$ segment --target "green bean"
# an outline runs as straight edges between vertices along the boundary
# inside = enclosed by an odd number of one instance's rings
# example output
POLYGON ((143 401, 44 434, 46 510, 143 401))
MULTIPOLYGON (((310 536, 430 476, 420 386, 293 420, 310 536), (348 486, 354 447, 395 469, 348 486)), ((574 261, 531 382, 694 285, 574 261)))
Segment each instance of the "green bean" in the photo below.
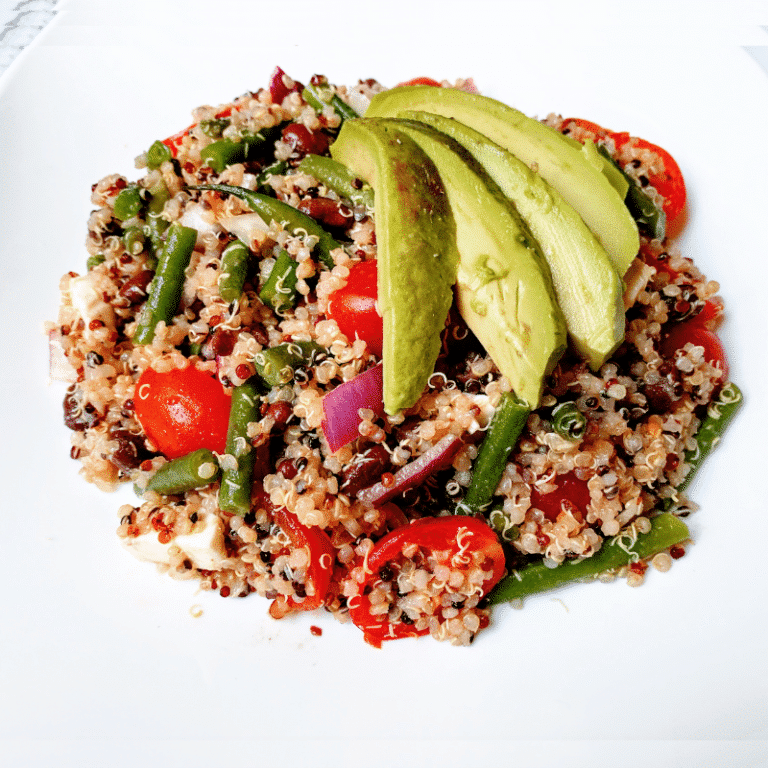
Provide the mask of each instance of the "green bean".
POLYGON ((287 251, 281 250, 273 268, 260 292, 259 296, 262 302, 270 307, 278 313, 295 306, 297 296, 296 285, 298 279, 296 275, 298 264, 287 251))
POLYGON ((649 196, 643 192, 639 182, 627 174, 624 170, 612 157, 604 146, 600 145, 597 150, 614 165, 628 182, 628 190, 625 201, 627 208, 639 227, 654 238, 663 240, 666 233, 666 215, 663 210, 656 206, 649 196))
POLYGON ((503 541, 511 542, 517 539, 520 535, 519 526, 511 523, 509 517, 503 513, 503 504, 496 504, 490 511, 487 516, 489 523, 503 541))
POLYGON ((231 122, 228 118, 215 118, 207 120, 202 120, 199 124, 202 131, 205 135, 213 139, 217 139, 220 138, 225 128, 229 126, 231 122))
POLYGON ((144 250, 145 235, 142 227, 138 226, 129 226, 124 229, 122 237, 123 242, 126 252, 132 255, 137 255, 144 250))
POLYGON ((372 208, 374 204, 373 189, 354 174, 344 165, 328 157, 310 154, 302 159, 296 169, 316 178, 339 195, 357 204, 372 208))
POLYGON ((582 438, 586 430, 587 422, 586 418, 574 402, 565 402, 556 406, 552 412, 552 423, 554 431, 562 437, 569 440, 574 441, 582 438))
MULTIPOLYGON (((267 186, 269 178, 273 175, 284 175, 289 169, 289 165, 287 161, 278 161, 266 167, 257 175, 257 188, 263 188, 267 186)), ((268 192, 274 197, 274 192, 271 187, 267 187, 268 192)))
POLYGON ((258 151, 277 140, 281 136, 282 124, 265 128, 254 134, 248 133, 243 134, 240 141, 235 141, 230 138, 221 139, 213 142, 201 150, 200 155, 204 165, 211 167, 215 172, 220 173, 229 165, 243 162, 254 157, 258 151))
POLYGON ((159 259, 155 276, 150 285, 148 298, 133 339, 135 344, 149 344, 153 340, 157 323, 163 321, 168 324, 176 313, 182 293, 186 268, 189 262, 196 243, 197 231, 175 222, 169 228, 166 242, 159 259))
POLYGON ((691 534, 683 521, 670 513, 661 513, 651 520, 651 529, 648 533, 638 534, 634 537, 627 534, 620 534, 603 544, 602 548, 594 555, 577 561, 566 561, 551 569, 541 562, 513 572, 499 582, 489 595, 490 603, 498 603, 520 598, 559 587, 571 582, 595 577, 604 572, 614 570, 636 561, 646 559, 689 538, 691 534))
POLYGON ((237 460, 237 469, 223 469, 218 498, 218 505, 223 511, 244 516, 250 509, 252 478, 256 454, 248 438, 247 432, 248 424, 259 419, 259 396, 254 383, 248 381, 233 389, 226 447, 226 453, 237 460))
POLYGON ((91 256, 87 259, 86 264, 87 271, 89 271, 100 264, 105 262, 106 258, 104 254, 98 254, 91 256))
POLYGON ((227 245, 222 253, 221 262, 221 269, 218 281, 218 285, 221 297, 228 303, 240 299, 247 274, 250 252, 245 243, 238 239, 231 242, 227 245))
POLYGON ((136 184, 130 184, 121 190, 115 199, 113 209, 114 217, 122 221, 138 216, 143 206, 143 200, 141 194, 141 188, 136 184))
POLYGON ((161 141, 157 140, 152 144, 147 152, 146 158, 147 166, 150 170, 156 170, 165 162, 171 160, 173 156, 169 147, 161 141))
POLYGON ((295 368, 301 365, 313 365, 319 353, 324 352, 323 348, 315 342, 307 341, 293 341, 260 351, 254 358, 254 365, 259 376, 271 387, 282 386, 293 380, 295 368))
POLYGON ((464 499, 457 507, 457 514, 473 514, 486 508, 491 501, 495 490, 503 473, 509 455, 517 441, 530 412, 529 407, 512 393, 508 392, 503 394, 482 444, 475 463, 470 484, 464 499))
POLYGON ((332 106, 337 115, 343 120, 348 119, 353 119, 360 116, 339 97, 335 94, 332 88, 328 85, 327 80, 323 82, 306 86, 302 92, 303 99, 318 112, 322 112, 327 105, 332 106))
POLYGON ((271 197, 240 187, 222 184, 190 186, 190 189, 209 190, 217 191, 234 195, 242 200, 268 224, 272 221, 280 223, 289 231, 294 234, 304 233, 318 238, 318 247, 321 261, 330 269, 336 266, 330 251, 343 247, 312 218, 286 203, 271 197))
POLYGON ((147 265, 151 269, 155 268, 163 248, 163 237, 169 227, 169 223, 162 215, 166 202, 170 199, 170 195, 163 180, 149 189, 150 197, 147 207, 146 216, 145 234, 150 240, 150 254, 147 265))
POLYGON ((164 495, 171 495, 180 494, 190 490, 207 486, 215 480, 219 473, 219 466, 215 454, 207 449, 200 449, 183 456, 172 460, 162 466, 150 479, 146 489, 164 495))
POLYGON ((743 403, 743 396, 738 386, 730 382, 723 386, 718 395, 710 404, 706 414, 695 436, 696 447, 685 452, 684 461, 691 467, 684 480, 677 490, 682 491, 688 487, 699 467, 716 445, 743 403))

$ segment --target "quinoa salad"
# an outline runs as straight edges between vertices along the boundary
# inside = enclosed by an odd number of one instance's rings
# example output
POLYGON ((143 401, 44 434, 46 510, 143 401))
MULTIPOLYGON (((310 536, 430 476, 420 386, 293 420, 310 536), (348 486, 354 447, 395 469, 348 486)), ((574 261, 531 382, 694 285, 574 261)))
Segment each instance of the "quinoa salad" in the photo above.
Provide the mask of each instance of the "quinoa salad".
MULTIPOLYGON (((423 77, 389 90, 372 78, 344 87, 316 74, 303 85, 277 67, 263 87, 223 104, 196 108, 189 127, 154 144, 136 158, 137 180, 111 173, 92 186, 84 268, 63 275, 58 320, 48 326, 52 378, 64 382, 63 415, 82 477, 106 492, 130 483, 137 500, 118 509, 117 539, 133 554, 176 579, 191 579, 226 598, 258 594, 269 602, 248 604, 278 620, 301 610, 330 613, 370 643, 424 635, 466 646, 491 622, 492 607, 579 580, 624 578, 631 587, 641 585, 649 568, 666 572, 689 546, 687 485, 742 402, 716 331, 725 313, 717 282, 707 278, 669 236, 682 221, 686 188, 676 161, 657 145, 576 117, 527 118, 523 132, 542 130, 609 181, 634 238, 626 262, 616 267, 607 236, 587 234, 615 296, 581 301, 608 307, 621 320, 587 315, 587 325, 609 326, 615 337, 587 355, 566 307, 549 249, 496 175, 417 112, 389 114, 400 90, 418 112, 428 100, 473 114, 491 105, 470 80, 437 82, 423 77), (502 210, 481 225, 496 233, 507 218, 521 228, 532 277, 552 299, 551 315, 530 327, 514 316, 506 324, 527 341, 508 364, 495 327, 507 308, 478 309, 482 286, 463 279, 462 186, 441 158, 453 153, 502 210), (387 189, 382 162, 419 181, 429 175, 416 207, 426 219, 405 229, 413 189, 387 189), (433 255, 442 271, 422 279, 413 238, 439 249, 457 230, 456 244, 433 255), (551 350, 537 339, 551 326, 551 350)), ((551 183, 544 163, 521 158, 524 190, 551 183)), ((562 207, 598 232, 564 191, 562 207)), ((489 133, 476 149, 502 143, 489 133)))

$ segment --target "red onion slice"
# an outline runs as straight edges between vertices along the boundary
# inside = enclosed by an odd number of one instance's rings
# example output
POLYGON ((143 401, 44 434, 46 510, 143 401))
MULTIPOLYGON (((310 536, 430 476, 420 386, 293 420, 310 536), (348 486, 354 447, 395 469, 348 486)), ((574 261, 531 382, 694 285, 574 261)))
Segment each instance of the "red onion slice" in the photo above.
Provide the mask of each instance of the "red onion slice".
POLYGON ((455 435, 449 434, 440 439, 435 445, 420 456, 400 469, 393 475, 394 481, 386 486, 381 482, 357 492, 357 499, 365 504, 378 507, 408 489, 422 484, 430 475, 451 465, 454 457, 464 442, 455 435))
POLYGON ((321 425, 331 451, 335 452, 358 436, 358 427, 362 421, 358 412, 362 408, 371 409, 378 417, 384 414, 382 365, 378 364, 332 390, 323 399, 324 419, 321 425))

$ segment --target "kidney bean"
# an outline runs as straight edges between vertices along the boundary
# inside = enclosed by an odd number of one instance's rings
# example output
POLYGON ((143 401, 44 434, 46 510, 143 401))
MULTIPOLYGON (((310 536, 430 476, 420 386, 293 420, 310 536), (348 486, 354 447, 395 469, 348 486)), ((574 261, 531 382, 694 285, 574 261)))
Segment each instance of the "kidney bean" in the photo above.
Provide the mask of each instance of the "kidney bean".
POLYGON ((119 291, 119 296, 127 300, 131 306, 139 304, 146 300, 147 296, 147 289, 155 274, 150 270, 142 270, 123 284, 119 291))
POLYGON ((119 469, 128 472, 139 467, 151 455, 146 449, 142 438, 126 430, 114 430, 110 435, 111 439, 118 443, 109 456, 109 460, 119 469))
POLYGON ((88 403, 82 404, 82 392, 78 398, 77 390, 72 386, 66 392, 63 403, 64 417, 64 422, 67 427, 74 431, 84 431, 94 426, 100 421, 101 417, 92 405, 88 403))
POLYGON ((354 222, 352 210, 341 202, 328 198, 318 197, 304 199, 298 204, 298 209, 317 221, 330 227, 339 228, 348 228, 354 222))
POLYGON ((210 339, 205 344, 202 351, 203 358, 207 360, 212 360, 217 357, 226 356, 232 354, 238 335, 237 331, 220 328, 216 328, 210 339))
POLYGON ((657 413, 665 413, 669 411, 676 398, 673 384, 666 379, 662 379, 654 384, 646 385, 642 390, 647 399, 650 410, 657 413))
POLYGON ((280 401, 269 405, 267 409, 267 415, 271 417, 275 420, 275 427, 280 427, 284 426, 293 414, 293 408, 288 402, 280 401))
POLYGON ((306 126, 296 123, 291 123, 282 130, 282 138, 292 149, 294 154, 301 158, 309 154, 324 154, 327 150, 330 143, 329 137, 321 131, 310 131, 306 126))
POLYGON ((382 445, 377 444, 367 450, 362 456, 345 467, 342 471, 342 482, 340 486, 340 491, 354 498, 360 490, 376 483, 384 472, 391 467, 390 455, 382 445))

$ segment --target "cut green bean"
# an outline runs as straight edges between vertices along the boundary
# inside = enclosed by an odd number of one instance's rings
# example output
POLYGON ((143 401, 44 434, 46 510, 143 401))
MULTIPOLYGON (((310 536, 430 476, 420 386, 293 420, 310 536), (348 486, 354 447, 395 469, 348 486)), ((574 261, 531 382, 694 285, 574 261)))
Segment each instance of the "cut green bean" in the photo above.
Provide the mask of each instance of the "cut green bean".
POLYGON ((160 182, 149 189, 150 197, 146 213, 146 224, 144 228, 145 236, 149 239, 150 251, 147 266, 152 269, 156 268, 158 260, 163 248, 163 238, 170 224, 162 215, 166 202, 171 198, 164 181, 160 182))
POLYGON ((234 469, 224 468, 218 498, 219 507, 225 512, 245 516, 250 510, 252 479, 256 455, 247 434, 248 424, 259 419, 259 397, 255 384, 248 381, 233 389, 226 446, 226 453, 236 459, 238 466, 234 469))
POLYGON ((586 431, 587 423, 586 418, 574 402, 565 402, 556 406, 552 412, 552 423, 554 431, 562 437, 572 441, 581 439, 586 431))
POLYGON ((200 154, 203 165, 207 165, 217 173, 221 173, 227 166, 237 163, 241 163, 253 158, 263 149, 281 137, 282 124, 262 129, 262 130, 254 134, 244 133, 238 142, 228 137, 213 142, 202 149, 200 154))
POLYGON ((202 120, 199 124, 200 128, 205 135, 212 139, 216 139, 220 138, 225 128, 229 126, 231 122, 229 118, 215 118, 207 120, 202 120))
POLYGON ((261 301, 279 313, 295 306, 298 294, 296 290, 297 278, 296 274, 298 265, 286 250, 281 250, 273 268, 259 294, 261 301))
POLYGON ((123 221, 135 217, 140 213, 143 206, 143 200, 141 194, 141 188, 135 184, 129 184, 120 191, 115 199, 113 209, 113 214, 118 220, 123 221))
POLYGON ((658 515, 651 520, 651 531, 633 536, 621 534, 607 541, 595 555, 578 561, 567 561, 553 568, 549 568, 541 562, 513 572, 502 580, 489 595, 490 603, 498 603, 518 599, 534 594, 557 588, 572 582, 596 577, 601 574, 650 557, 690 538, 690 533, 684 522, 669 512, 658 515))
POLYGON ((86 264, 87 271, 89 271, 100 264, 106 262, 106 257, 102 254, 98 254, 91 256, 87 259, 86 264))
POLYGON ((215 481, 219 474, 219 466, 215 454, 207 449, 200 449, 183 456, 172 460, 162 466, 150 479, 146 489, 164 495, 175 495, 206 486, 215 481))
POLYGON ((717 444, 743 403, 743 396, 738 386, 731 382, 727 382, 720 391, 716 398, 709 405, 706 416, 703 420, 695 436, 696 444, 695 448, 684 453, 684 461, 690 466, 690 470, 677 490, 682 491, 688 487, 699 467, 717 444))
POLYGON ((480 449, 473 469, 471 481, 464 500, 457 505, 456 514, 474 514, 485 509, 489 505, 505 468, 507 459, 518 439, 530 412, 529 407, 512 393, 508 392, 503 394, 480 449))
POLYGON ((195 246, 197 235, 196 230, 174 222, 169 228, 165 245, 160 256, 154 278, 150 284, 148 298, 133 338, 134 344, 149 344, 153 340, 157 323, 163 321, 168 325, 176 313, 182 293, 186 269, 195 246))
POLYGON ((268 224, 273 221, 282 224, 285 229, 296 235, 303 232, 311 236, 316 236, 318 240, 317 246, 321 260, 330 270, 336 265, 330 252, 342 246, 313 219, 290 205, 274 198, 240 187, 222 184, 205 185, 191 186, 190 189, 209 190, 231 194, 242 200, 268 224))
POLYGON ((152 144, 147 152, 146 158, 147 166, 150 170, 155 170, 159 168, 163 162, 170 161, 173 156, 169 147, 161 141, 157 140, 152 144))
POLYGON ((145 240, 145 235, 142 227, 138 226, 129 226, 124 229, 122 237, 123 242, 126 252, 132 255, 137 255, 143 251, 145 240))
POLYGON ((666 234, 666 215, 662 209, 658 208, 648 195, 644 193, 638 181, 633 178, 613 159, 605 146, 599 145, 598 150, 615 168, 625 179, 628 183, 628 189, 625 199, 626 206, 638 226, 653 238, 663 240, 666 234))
POLYGON ((506 542, 511 542, 516 540, 520 536, 519 525, 511 523, 508 516, 503 513, 503 504, 496 504, 487 515, 488 521, 492 528, 498 533, 500 538, 506 542))
POLYGON ((221 257, 221 269, 218 281, 218 286, 222 299, 229 303, 240 299, 247 275, 250 252, 245 243, 238 239, 231 242, 225 247, 221 257))
MULTIPOLYGON (((287 161, 278 161, 262 169, 257 176, 257 188, 262 188, 267 187, 269 178, 274 175, 284 175, 289 169, 289 165, 287 161)), ((268 192, 274 196, 274 192, 271 187, 268 187, 268 192)))
POLYGON ((302 93, 304 100, 318 112, 322 112, 326 106, 330 105, 341 120, 358 118, 360 116, 335 93, 330 85, 325 80, 324 82, 310 85, 305 87, 302 93))
POLYGON ((270 387, 283 386, 292 380, 296 368, 302 365, 312 366, 320 353, 326 351, 315 342, 307 341, 293 341, 260 351, 254 358, 254 363, 257 373, 270 387))
POLYGON ((320 181, 340 196, 349 200, 356 204, 372 208, 374 204, 373 189, 353 173, 345 166, 331 158, 319 155, 309 154, 302 159, 296 169, 312 176, 320 181))

